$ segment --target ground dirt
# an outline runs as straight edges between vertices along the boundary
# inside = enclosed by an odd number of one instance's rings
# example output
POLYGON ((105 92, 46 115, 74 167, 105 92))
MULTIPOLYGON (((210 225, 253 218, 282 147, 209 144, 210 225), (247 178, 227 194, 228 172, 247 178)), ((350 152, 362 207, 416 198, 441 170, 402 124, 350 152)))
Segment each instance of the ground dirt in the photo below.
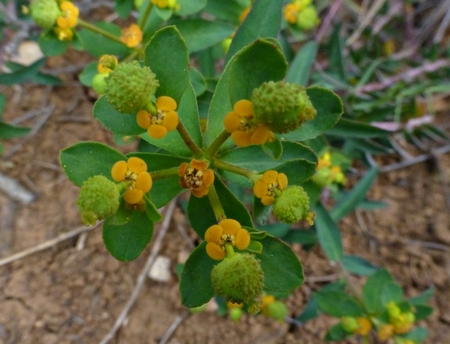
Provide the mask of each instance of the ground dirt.
MULTIPOLYGON (((130 296, 137 279, 152 249, 151 244, 136 261, 124 263, 116 261, 104 248, 100 227, 88 233, 85 244, 81 246, 78 238, 67 240, 51 248, 0 267, 0 343, 42 344, 99 343, 110 329, 130 296)), ((33 126, 43 115, 43 109, 53 111, 40 130, 28 139, 19 138, 5 142, 4 157, 0 164, 0 172, 16 180, 37 196, 31 204, 24 205, 0 193, 0 258, 39 244, 80 226, 80 218, 75 203, 79 189, 69 182, 59 166, 58 158, 60 150, 80 141, 94 140, 115 146, 111 135, 91 114, 95 96, 77 82, 77 72, 62 72, 58 75, 65 81, 63 86, 51 87, 28 84, 18 87, 0 89, 8 98, 3 120, 9 122, 38 109, 36 115, 20 124, 33 126)), ((387 208, 351 214, 340 223, 345 252, 361 256, 376 265, 387 268, 404 288, 407 296, 413 296, 430 287, 437 288, 430 304, 436 309, 428 321, 420 323, 430 328, 429 344, 450 343, 450 225, 449 207, 442 183, 450 183, 450 155, 440 155, 438 164, 429 161, 380 175, 369 194, 371 199, 387 202, 387 208)), ((196 240, 178 208, 175 219, 164 240, 160 254, 171 259, 171 279, 167 282, 157 282, 148 278, 128 317, 111 343, 130 344, 158 343, 174 320, 187 311, 180 304, 175 266, 189 253, 191 246, 174 224, 184 226, 192 240, 196 240)), ((245 316, 237 325, 226 317, 219 317, 213 309, 201 313, 191 314, 179 325, 168 343, 172 344, 271 343, 324 343, 324 333, 337 320, 323 316, 298 327, 262 317, 245 316)), ((318 246, 308 252, 293 246, 304 265, 306 281, 287 301, 290 316, 295 317, 301 313, 311 294, 326 282, 337 278, 338 268, 330 264, 318 246)), ((53 70, 71 65, 79 66, 90 61, 81 53, 71 50, 62 57, 50 58, 46 67, 53 70)), ((364 278, 351 277, 357 286, 364 282, 364 278)), ((136 147, 132 145, 117 148, 128 152, 136 147)), ((380 157, 379 163, 386 164, 394 161, 380 157)))

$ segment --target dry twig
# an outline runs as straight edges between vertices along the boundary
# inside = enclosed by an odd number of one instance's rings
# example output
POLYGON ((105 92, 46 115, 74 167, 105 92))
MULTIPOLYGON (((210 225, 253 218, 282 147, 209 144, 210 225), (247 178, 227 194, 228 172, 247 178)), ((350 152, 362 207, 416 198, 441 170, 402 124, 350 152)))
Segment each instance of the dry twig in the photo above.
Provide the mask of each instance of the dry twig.
POLYGON ((177 317, 167 330, 159 342, 159 344, 166 344, 177 328, 191 313, 187 310, 185 310, 181 315, 177 316, 177 317))

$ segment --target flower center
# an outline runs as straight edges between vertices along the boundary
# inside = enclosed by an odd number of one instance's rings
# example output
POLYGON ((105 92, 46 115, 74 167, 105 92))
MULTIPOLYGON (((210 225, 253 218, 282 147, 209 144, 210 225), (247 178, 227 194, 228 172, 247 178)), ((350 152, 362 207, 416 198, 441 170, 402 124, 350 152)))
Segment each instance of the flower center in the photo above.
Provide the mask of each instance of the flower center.
POLYGON ((188 169, 184 176, 184 180, 186 185, 189 189, 192 189, 200 187, 203 183, 203 172, 202 170, 198 170, 194 168, 188 168, 188 169))

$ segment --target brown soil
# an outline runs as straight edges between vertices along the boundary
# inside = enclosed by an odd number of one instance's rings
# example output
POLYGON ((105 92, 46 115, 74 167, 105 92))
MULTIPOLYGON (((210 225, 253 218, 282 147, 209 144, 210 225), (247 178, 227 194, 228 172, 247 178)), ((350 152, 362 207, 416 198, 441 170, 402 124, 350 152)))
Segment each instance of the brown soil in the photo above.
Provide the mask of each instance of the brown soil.
MULTIPOLYGON (((151 244, 136 261, 125 263, 116 261, 103 246, 100 229, 94 229, 88 236, 83 249, 77 249, 77 238, 68 240, 42 252, 31 255, 0 268, 0 343, 45 344, 99 343, 110 329, 127 301, 150 252, 151 244)), ((52 114, 39 131, 26 142, 21 138, 5 142, 4 156, 17 144, 23 143, 13 155, 1 161, 0 172, 15 179, 38 196, 30 205, 23 205, 0 193, 0 258, 28 248, 74 229, 81 224, 75 201, 79 190, 66 179, 58 163, 59 150, 80 141, 92 140, 104 142, 114 146, 111 134, 91 117, 93 99, 88 90, 76 83, 76 74, 63 72, 59 75, 66 84, 52 88, 29 84, 12 88, 0 88, 8 96, 4 120, 8 122, 32 110, 54 107, 52 114)), ((437 290, 431 302, 436 312, 423 324, 429 328, 430 334, 427 343, 450 343, 450 310, 448 306, 450 286, 450 225, 449 209, 436 166, 427 162, 381 175, 370 192, 371 199, 385 201, 389 205, 381 210, 350 215, 340 223, 346 253, 360 255, 376 265, 386 267, 404 288, 407 296, 414 296, 432 285, 437 290)), ((324 316, 298 327, 260 317, 245 316, 237 325, 226 317, 220 317, 213 310, 188 316, 178 327, 169 342, 173 344, 206 343, 323 343, 324 334, 336 320, 324 316)), ((164 240, 161 254, 171 259, 172 277, 169 282, 158 282, 148 279, 128 317, 112 343, 158 343, 174 320, 186 311, 180 304, 175 266, 190 250, 189 244, 173 224, 164 240)), ((337 271, 318 247, 309 252, 302 251, 300 247, 293 246, 304 264, 307 282, 287 300, 290 315, 294 317, 301 313, 311 293, 324 284, 313 277, 333 276, 337 271)), ((63 57, 49 58, 47 68, 61 68, 87 60, 85 55, 72 50, 63 57)), ((450 156, 444 154, 439 160, 445 184, 450 182, 450 156)), ((21 124, 32 126, 40 119, 39 115, 21 124)), ((183 217, 177 216, 177 223, 187 227, 183 217)), ((354 277, 355 284, 361 285, 365 279, 354 277)), ((134 150, 133 146, 117 149, 134 150)))

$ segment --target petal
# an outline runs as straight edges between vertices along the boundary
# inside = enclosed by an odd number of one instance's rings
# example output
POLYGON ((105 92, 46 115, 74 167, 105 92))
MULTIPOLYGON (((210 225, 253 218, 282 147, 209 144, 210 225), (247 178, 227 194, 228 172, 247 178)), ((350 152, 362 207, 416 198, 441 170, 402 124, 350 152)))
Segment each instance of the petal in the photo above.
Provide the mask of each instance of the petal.
POLYGON ((279 190, 283 190, 287 187, 288 183, 288 179, 286 175, 287 174, 282 173, 278 173, 278 178, 277 176, 278 182, 278 188, 279 190))
POLYGON ((191 167, 198 170, 206 170, 207 166, 207 163, 204 161, 193 159, 190 164, 191 167))
POLYGON ((197 188, 191 189, 191 193, 198 198, 201 198, 207 195, 209 191, 209 187, 204 185, 201 185, 201 186, 197 188))
POLYGON ((236 114, 243 117, 248 117, 253 116, 253 105, 251 101, 244 99, 237 102, 236 102, 233 109, 236 114))
POLYGON ((57 18, 57 26, 62 29, 66 29, 70 27, 67 18, 61 16, 57 18))
POLYGON ((232 235, 236 235, 236 234, 241 228, 241 226, 239 222, 233 219, 226 219, 221 221, 220 220, 219 224, 223 229, 223 233, 225 234, 232 235))
POLYGON ((141 190, 145 193, 147 193, 152 187, 152 180, 151 175, 147 172, 141 172, 138 176, 136 180, 136 188, 141 190))
POLYGON ((259 198, 262 198, 267 195, 268 189, 267 184, 262 181, 263 180, 259 180, 254 184, 253 191, 254 195, 259 198))
POLYGON ((126 173, 128 169, 126 161, 122 160, 123 161, 119 161, 114 164, 111 171, 111 175, 114 181, 119 182, 123 181, 125 178, 126 173))
POLYGON ((247 248, 249 246, 250 240, 251 239, 250 236, 249 232, 246 230, 241 228, 241 229, 238 230, 237 235, 236 233, 235 245, 239 250, 243 250, 247 248))
POLYGON ((272 196, 265 196, 261 198, 261 203, 265 206, 267 206, 273 204, 275 202, 275 198, 272 196))
POLYGON ((150 120, 149 113, 145 110, 141 110, 137 113, 136 118, 137 123, 141 128, 146 129, 150 126, 151 122, 150 120))
POLYGON ((128 168, 131 171, 139 175, 142 171, 143 172, 147 170, 147 165, 142 159, 135 157, 130 157, 127 162, 128 168))
POLYGON ((234 112, 230 112, 225 116, 224 121, 224 126, 226 131, 230 133, 231 133, 238 130, 240 126, 240 117, 234 112))
POLYGON ((187 171, 188 167, 189 166, 187 162, 183 162, 180 166, 178 170, 178 175, 181 177, 183 177, 187 171))
POLYGON ((167 133, 167 129, 164 126, 160 125, 150 125, 147 130, 148 134, 153 138, 158 139, 165 137, 167 133))
POLYGON ((131 204, 136 204, 140 202, 143 199, 144 193, 142 190, 138 189, 128 189, 130 190, 126 190, 124 194, 124 199, 126 203, 131 204))
POLYGON ((223 233, 223 228, 219 225, 212 225, 214 226, 210 226, 205 233, 205 241, 214 243, 218 244, 223 233))
POLYGON ((177 109, 177 105, 176 101, 172 98, 167 96, 162 96, 157 98, 156 103, 157 108, 164 111, 174 111, 177 109))
POLYGON ((260 125, 256 127, 251 136, 251 144, 255 144, 257 145, 264 144, 268 139, 270 132, 270 131, 267 127, 263 125, 260 125))
POLYGON ((179 123, 178 113, 177 115, 177 113, 173 111, 170 111, 164 115, 163 124, 163 125, 169 132, 175 130, 177 127, 179 123))
POLYGON ((206 246, 206 251, 209 257, 215 260, 220 260, 224 259, 226 255, 224 250, 218 245, 210 242, 206 246))
POLYGON ((274 170, 268 170, 263 174, 262 181, 268 184, 271 184, 276 182, 278 177, 278 172, 274 170))
POLYGON ((214 180, 214 173, 212 170, 208 169, 206 171, 205 169, 203 176, 203 181, 202 179, 203 185, 204 185, 208 187, 213 184, 214 180))
POLYGON ((251 134, 247 132, 239 131, 234 131, 231 135, 231 137, 233 141, 237 146, 242 147, 246 147, 250 145, 251 143, 251 134))

